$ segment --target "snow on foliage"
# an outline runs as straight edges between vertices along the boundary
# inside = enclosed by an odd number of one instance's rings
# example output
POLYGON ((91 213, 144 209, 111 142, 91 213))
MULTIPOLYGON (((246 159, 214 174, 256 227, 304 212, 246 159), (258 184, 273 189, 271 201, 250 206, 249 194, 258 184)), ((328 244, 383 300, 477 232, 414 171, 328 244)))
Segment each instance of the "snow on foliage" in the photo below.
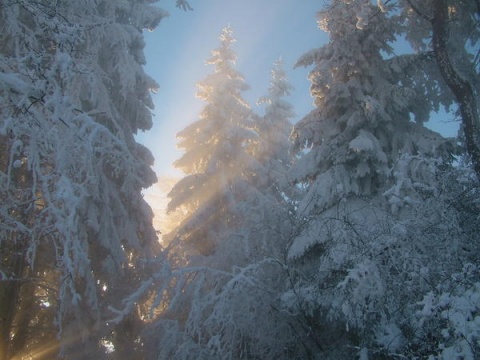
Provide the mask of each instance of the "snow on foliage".
MULTIPOLYGON (((222 31, 219 44, 207 62, 214 70, 198 84, 197 96, 206 103, 197 121, 177 133, 184 155, 174 164, 186 173, 170 190, 171 231, 164 235, 161 254, 151 222, 153 216, 140 191, 155 182, 152 153, 134 141, 135 132, 151 127, 152 90, 159 86, 143 72, 144 56, 142 30, 155 28, 167 13, 150 5, 152 1, 85 1, 74 3, 57 2, 51 5, 30 1, 11 1, 1 5, 0 108, 0 251, 0 290, 1 358, 19 357, 21 352, 51 342, 61 345, 64 358, 104 358, 107 344, 115 350, 108 357, 163 359, 236 359, 375 358, 476 359, 480 351, 479 215, 478 184, 465 156, 459 156, 458 144, 422 127, 432 111, 454 103, 429 52, 430 26, 425 15, 433 4, 410 1, 331 0, 318 15, 318 26, 329 34, 331 42, 300 57, 296 66, 312 66, 309 79, 317 108, 296 123, 290 135, 293 108, 285 99, 291 89, 280 61, 275 62, 267 94, 258 101, 266 105, 263 117, 255 114, 241 94, 249 87, 235 67, 234 36, 229 26, 222 31), (393 45, 399 35, 407 38, 416 53, 395 55, 393 45)), ((469 38, 473 48, 478 40, 474 1, 450 2, 452 40, 469 38)), ((462 76, 474 79, 476 92, 480 81, 461 40, 450 43, 454 61, 462 76)), ((191 10, 186 0, 177 0, 178 8, 191 10)))
POLYGON ((196 358, 220 359, 255 358, 272 358, 296 355, 295 335, 288 318, 284 319, 279 306, 279 296, 285 288, 283 258, 282 253, 290 231, 289 203, 281 186, 288 164, 288 136, 290 129, 291 106, 283 99, 290 89, 280 61, 273 66, 271 85, 267 95, 260 100, 267 104, 263 118, 254 114, 240 93, 248 88, 241 75, 233 67, 236 55, 230 46, 234 43, 231 28, 224 28, 220 37, 220 46, 214 50, 208 63, 214 66, 214 72, 198 84, 199 90, 197 95, 207 103, 198 120, 178 133, 179 144, 186 152, 175 164, 185 172, 186 176, 178 181, 170 193, 169 210, 184 209, 184 217, 173 231, 164 237, 172 270, 168 288, 159 288, 157 305, 164 306, 164 311, 144 334, 150 357, 188 359, 194 354, 196 358), (153 340, 156 335, 161 340, 157 343, 153 340))
POLYGON ((286 177, 286 172, 290 165, 290 156, 288 150, 290 145, 289 136, 292 130, 292 126, 290 120, 294 117, 293 106, 284 98, 291 94, 292 86, 288 81, 283 65, 283 61, 280 59, 274 63, 271 73, 271 80, 267 95, 261 97, 258 101, 259 104, 266 104, 264 116, 257 119, 256 123, 256 127, 259 137, 255 147, 254 154, 256 159, 262 164, 265 169, 264 173, 258 175, 257 184, 266 187, 270 187, 270 192, 279 198, 281 191, 291 193, 284 181, 286 177))
POLYGON ((463 289, 461 280, 446 281, 471 260, 478 248, 478 238, 462 220, 474 206, 470 197, 456 198, 464 191, 471 195, 477 191, 473 182, 460 184, 456 181, 464 170, 451 167, 456 144, 421 126, 431 110, 452 101, 429 57, 424 54, 394 56, 390 47, 403 24, 401 19, 387 13, 391 7, 380 1, 376 6, 367 0, 349 1, 335 0, 319 13, 319 27, 330 34, 330 42, 300 58, 296 66, 313 66, 309 79, 317 108, 297 123, 292 134, 292 149, 296 157, 289 175, 290 183, 303 185, 304 193, 297 206, 297 226, 288 248, 287 263, 293 282, 282 298, 287 311, 302 315, 316 332, 317 340, 313 346, 323 358, 343 358, 381 356, 448 358, 453 356, 453 349, 466 358, 478 355, 476 305, 467 306, 467 301, 475 304, 478 295, 474 281, 463 289), (448 305, 437 305, 455 285, 460 291, 448 305), (423 300, 425 304, 424 312, 415 312, 423 300), (439 326, 445 331, 432 330, 439 326), (440 290, 443 283, 448 290, 440 290))
POLYGON ((254 128, 253 113, 240 93, 249 87, 244 81, 242 76, 233 66, 237 56, 231 48, 235 41, 231 28, 224 28, 220 37, 220 46, 212 52, 212 57, 206 62, 214 66, 214 72, 199 83, 197 96, 208 103, 201 113, 199 120, 179 132, 179 147, 185 149, 185 154, 174 164, 188 174, 172 188, 169 196, 171 200, 168 206, 169 212, 184 206, 187 212, 185 220, 171 235, 198 247, 201 252, 212 252, 218 237, 217 233, 234 225, 239 220, 235 218, 235 203, 242 194, 243 188, 251 175, 251 168, 256 162, 249 153, 249 148, 257 136, 254 128))
MULTIPOLYGON (((166 13, 146 2, 85 1, 76 3, 57 2, 45 4, 34 1, 7 2, 0 5, 0 15, 3 26, 0 68, 0 89, 1 107, 0 136, 2 153, 0 172, 2 254, 6 255, 1 271, 16 279, 18 286, 0 285, 10 294, 2 300, 1 310, 9 312, 7 328, 10 333, 1 338, 16 338, 8 347, 10 357, 22 350, 23 345, 33 349, 40 342, 55 341, 56 332, 62 342, 64 356, 76 352, 87 357, 96 357, 104 351, 98 346, 98 338, 108 336, 117 341, 106 323, 106 304, 114 304, 126 296, 144 268, 140 263, 155 252, 156 235, 151 225, 152 211, 142 198, 141 191, 157 180, 151 168, 153 157, 147 149, 136 143, 133 136, 138 129, 149 129, 152 125, 150 110, 153 105, 149 91, 158 85, 142 71, 144 62, 142 30, 155 28, 166 13), (33 337, 23 332, 20 320, 25 328, 31 325, 47 329, 33 337), (41 297, 49 303, 49 307, 39 306, 41 297), (33 277, 38 279, 38 283, 22 282, 33 277), (28 308, 29 316, 20 315, 28 308), (17 267, 20 258, 24 265, 17 267)), ((135 346, 132 339, 131 346, 122 345, 127 355, 135 346)), ((3 352, 8 348, 0 344, 3 352)))
POLYGON ((439 325, 436 329, 429 328, 434 332, 433 336, 439 340, 436 359, 450 359, 455 358, 472 359, 476 357, 480 335, 480 317, 478 313, 480 305, 480 288, 478 267, 468 262, 460 272, 454 274, 436 289, 426 294, 418 304, 419 309, 414 320, 419 327, 430 327, 432 320, 439 325))
MULTIPOLYGON (((480 244, 478 233, 478 186, 460 157, 453 167, 457 144, 421 126, 431 111, 453 103, 428 52, 396 56, 391 46, 405 29, 405 22, 389 2, 364 0, 333 0, 319 14, 319 28, 329 33, 331 42, 302 56, 296 66, 314 66, 309 77, 317 108, 296 123, 291 136, 291 159, 286 158, 283 144, 290 107, 280 98, 288 93, 280 68, 275 68, 269 94, 260 100, 268 104, 263 118, 254 115, 240 96, 230 97, 232 88, 239 93, 247 88, 240 74, 232 72, 227 83, 222 76, 235 60, 230 33, 222 34, 222 45, 211 54, 216 71, 200 84, 198 95, 208 102, 199 120, 178 134, 186 155, 176 163, 189 174, 172 190, 172 209, 184 206, 190 212, 174 231, 167 250, 172 266, 169 287, 162 287, 157 296, 164 311, 144 335, 152 358, 186 358, 192 353, 201 358, 323 358, 339 359, 362 358, 478 358, 478 273, 477 264, 480 244), (272 174, 286 174, 285 180, 268 187, 272 174), (236 122, 237 116, 249 113, 247 123, 236 122), (222 128, 221 136, 209 142, 215 129, 222 128), (189 247, 190 239, 199 239, 200 247, 189 247), (233 157, 233 150, 241 142, 240 156, 233 157), (236 131, 231 125, 246 124, 236 131), (213 143, 227 156, 222 158, 213 143), (158 342, 147 339, 157 334, 158 342), (235 158, 235 166, 226 166, 235 158)), ((407 13, 409 23, 415 22, 416 12, 407 13)))

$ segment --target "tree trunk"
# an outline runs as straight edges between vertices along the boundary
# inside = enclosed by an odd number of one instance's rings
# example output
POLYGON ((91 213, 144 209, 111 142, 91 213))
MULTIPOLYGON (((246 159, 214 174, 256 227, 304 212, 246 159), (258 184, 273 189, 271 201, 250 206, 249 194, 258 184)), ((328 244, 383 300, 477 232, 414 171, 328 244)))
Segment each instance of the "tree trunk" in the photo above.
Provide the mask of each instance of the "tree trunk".
POLYGON ((461 77, 454 67, 449 56, 447 44, 448 38, 448 22, 449 20, 447 0, 433 0, 434 14, 432 21, 433 41, 433 48, 439 69, 443 78, 453 93, 459 106, 463 124, 467 151, 470 155, 474 170, 479 181, 480 179, 480 160, 478 111, 475 97, 473 89, 470 83, 461 77))
POLYGON ((20 240, 17 242, 15 238, 14 240, 15 234, 11 234, 11 238, 6 239, 6 244, 0 248, 1 253, 5 254, 5 253, 9 254, 6 260, 9 262, 9 267, 16 279, 0 281, 0 360, 6 360, 11 357, 11 345, 10 338, 12 334, 12 329, 17 308, 17 302, 21 286, 21 282, 19 278, 23 272, 25 266, 23 256, 23 251, 20 240))
MULTIPOLYGON (((31 310, 29 305, 33 304, 35 293, 33 288, 29 290, 26 286, 35 286, 27 282, 28 264, 26 258, 26 254, 28 250, 28 239, 25 233, 10 229, 3 229, 0 241, 0 263, 4 278, 0 278, 0 360, 8 360, 16 355, 26 343, 28 331, 20 327, 18 320, 21 319, 22 324, 28 324, 28 318, 22 319, 30 313, 19 314, 23 307, 25 311, 31 310), (26 296, 22 299, 21 294, 23 290, 26 296)), ((29 208, 29 197, 24 195, 31 187, 31 176, 25 164, 20 169, 11 169, 11 190, 0 194, 0 203, 7 204, 7 216, 27 226, 35 215, 29 208)), ((11 139, 1 135, 0 140, 0 173, 9 174, 10 161, 8 156, 11 150, 9 146, 11 139)), ((4 213, 1 213, 0 224, 4 219, 4 213)))
MULTIPOLYGON (((36 311, 35 306, 35 285, 30 280, 26 280, 18 290, 17 299, 13 305, 16 307, 14 312, 15 316, 14 323, 15 328, 13 329, 14 337, 10 342, 9 347, 9 356, 13 357, 26 349, 30 335, 31 330, 29 327, 33 312, 36 311)), ((29 274, 28 267, 24 271, 25 276, 29 274)))

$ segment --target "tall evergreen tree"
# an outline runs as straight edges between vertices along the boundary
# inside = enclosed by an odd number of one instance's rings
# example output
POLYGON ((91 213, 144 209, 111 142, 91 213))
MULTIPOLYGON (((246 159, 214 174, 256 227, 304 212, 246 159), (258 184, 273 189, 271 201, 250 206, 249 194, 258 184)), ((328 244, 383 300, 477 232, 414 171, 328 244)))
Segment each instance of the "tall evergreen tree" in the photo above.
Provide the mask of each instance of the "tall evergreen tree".
POLYGON ((170 209, 184 206, 189 212, 185 219, 173 233, 167 236, 171 265, 171 288, 161 288, 159 304, 164 307, 164 311, 145 336, 150 358, 187 358, 192 355, 211 359, 270 358, 290 356, 295 353, 296 340, 289 317, 284 317, 279 309, 280 297, 284 290, 284 250, 290 227, 287 208, 276 183, 280 174, 284 176, 287 161, 286 144, 291 106, 282 99, 288 92, 289 87, 280 63, 276 65, 269 94, 264 100, 269 103, 266 116, 262 119, 253 113, 239 94, 246 87, 240 74, 233 69, 234 54, 230 47, 233 42, 231 29, 227 28, 222 31, 220 47, 212 52, 211 64, 215 65, 215 72, 199 84, 199 96, 208 102, 201 114, 201 118, 179 133, 185 154, 176 164, 188 174, 172 189, 170 209))
MULTIPOLYGON (((317 108, 296 124, 292 139, 298 159, 290 172, 293 183, 307 188, 297 209, 298 235, 293 237, 288 254, 289 276, 292 286, 283 298, 289 311, 302 317, 306 328, 305 347, 325 358, 343 358, 399 355, 409 357, 434 355, 441 352, 436 346, 437 337, 431 342, 426 341, 428 330, 424 327, 425 323, 413 320, 418 314, 418 302, 424 301, 430 291, 441 288, 444 277, 464 273, 464 265, 474 259, 470 237, 465 235, 454 200, 442 191, 451 184, 443 180, 443 173, 452 174, 456 173, 449 165, 453 145, 447 140, 422 126, 430 111, 441 102, 449 103, 448 94, 438 81, 431 81, 439 73, 424 74, 425 66, 431 59, 424 56, 395 56, 391 47, 400 28, 399 17, 387 16, 368 0, 334 0, 319 15, 318 25, 331 36, 329 44, 305 54, 298 62, 299 66, 315 66, 310 74, 311 90, 317 108), (436 85, 437 93, 424 91, 436 85)), ((469 277, 466 294, 476 286, 469 277)), ((469 339, 475 339, 475 332, 469 332, 469 339)), ((452 290, 454 281, 444 287, 452 290)), ((448 339, 449 347, 456 340, 448 339)), ((457 345, 466 348, 461 341, 457 345)))
POLYGON ((244 193, 254 160, 248 150, 250 144, 256 137, 253 127, 253 113, 241 94, 248 86, 239 72, 233 66, 237 57, 230 46, 235 42, 230 28, 224 28, 220 37, 220 46, 212 52, 212 56, 206 63, 214 66, 214 72, 198 84, 197 97, 207 102, 198 120, 187 127, 178 134, 180 140, 179 147, 185 149, 185 154, 173 164, 188 175, 175 185, 169 195, 171 199, 169 211, 184 205, 189 212, 185 220, 175 232, 175 237, 196 248, 199 253, 211 255, 222 240, 222 235, 239 225, 238 213, 235 209, 238 199, 244 193))
POLYGON ((310 74, 311 90, 317 108, 297 124, 292 137, 294 152, 309 152, 298 161, 292 173, 296 182, 310 182, 309 192, 298 211, 309 213, 314 207, 319 211, 324 210, 340 199, 351 194, 364 195, 373 194, 383 187, 391 173, 391 168, 403 154, 430 154, 432 146, 431 141, 439 140, 438 136, 420 126, 429 114, 424 110, 425 96, 413 87, 402 86, 398 72, 410 64, 402 64, 402 59, 384 60, 382 53, 394 55, 391 45, 395 40, 396 26, 395 19, 388 19, 367 1, 355 1, 348 5, 341 1, 333 1, 328 8, 320 13, 319 26, 330 35, 330 43, 306 54, 298 61, 297 66, 316 66, 310 74), (412 138, 412 133, 417 137, 430 137, 430 141, 426 142, 412 138), (410 121, 413 116, 419 126, 410 121))
POLYGON ((158 85, 143 72, 144 63, 142 29, 153 29, 167 13, 150 5, 152 1, 96 1, 68 2, 6 1, 0 5, 2 32, 0 36, 0 127, 0 224, 0 358, 42 355, 53 359, 62 347, 62 353, 69 359, 105 357, 104 343, 114 344, 117 355, 133 358, 141 346, 136 340, 140 316, 134 311, 115 327, 106 321, 113 316, 108 307, 118 307, 147 270, 145 260, 157 253, 156 236, 151 224, 152 213, 140 192, 156 180, 150 167, 153 159, 149 151, 134 141, 136 130, 150 128, 152 102, 149 91, 158 85))
POLYGON ((283 67, 283 61, 280 59, 275 62, 271 72, 271 79, 268 94, 260 98, 258 104, 265 104, 265 115, 258 120, 257 125, 257 130, 259 135, 258 146, 255 153, 258 160, 267 170, 265 175, 261 181, 278 193, 286 191, 286 185, 278 182, 286 178, 286 172, 290 164, 290 158, 289 151, 290 143, 289 139, 292 129, 291 119, 294 117, 293 106, 284 98, 290 95, 293 86, 288 82, 285 71, 283 67))

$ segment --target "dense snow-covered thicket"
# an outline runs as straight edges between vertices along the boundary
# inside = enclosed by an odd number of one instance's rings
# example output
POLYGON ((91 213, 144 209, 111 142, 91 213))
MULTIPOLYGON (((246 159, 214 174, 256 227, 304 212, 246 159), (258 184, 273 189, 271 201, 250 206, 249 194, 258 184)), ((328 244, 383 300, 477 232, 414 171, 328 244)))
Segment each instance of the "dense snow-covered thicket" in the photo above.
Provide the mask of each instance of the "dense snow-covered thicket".
MULTIPOLYGON (((478 3, 472 0, 417 1, 330 0, 318 15, 318 26, 330 36, 329 43, 300 57, 297 66, 312 67, 309 77, 316 108, 291 128, 292 107, 285 99, 290 90, 281 62, 275 62, 268 94, 259 101, 266 104, 264 117, 255 114, 241 94, 249 87, 235 67, 233 30, 225 27, 208 63, 215 70, 198 84, 198 96, 207 103, 196 121, 177 134, 185 154, 174 164, 186 174, 170 191, 171 231, 163 235, 161 250, 152 225, 152 213, 139 192, 154 182, 151 152, 135 142, 133 134, 151 126, 149 91, 158 86, 141 70, 144 63, 142 29, 153 29, 166 14, 146 0, 53 2, 5 0, 0 6, 0 275, 0 357, 55 357, 60 348, 65 358, 172 359, 474 359, 480 357, 480 211, 477 157, 478 139, 478 3), (458 140, 445 138, 423 126, 432 111, 457 104, 465 135, 458 140), (393 44, 402 37, 412 45, 413 52, 397 56, 393 44)), ((180 8, 191 9, 185 0, 176 0, 180 8)))
POLYGON ((139 348, 136 329, 139 319, 135 312, 115 328, 105 323, 110 315, 107 306, 119 307, 121 299, 132 291, 146 270, 146 259, 156 253, 156 236, 151 224, 152 212, 141 196, 141 190, 151 185, 156 179, 150 167, 153 161, 151 153, 133 139, 138 129, 150 129, 152 101, 149 92, 158 85, 142 71, 144 63, 142 29, 153 29, 167 13, 149 4, 153 1, 58 1, 50 2, 5 0, 0 5, 0 137, 0 251, 2 255, 0 265, 0 359, 44 351, 44 356, 55 357, 61 343, 63 352, 69 359, 102 357, 106 352, 100 341, 112 344, 127 358, 139 348))
MULTIPOLYGON (((173 206, 190 205, 188 217, 170 236, 170 286, 161 288, 162 313, 145 334, 148 352, 157 358, 260 359, 317 359, 386 358, 475 359, 480 352, 480 309, 478 186, 468 158, 454 139, 446 139, 423 126, 431 111, 454 104, 454 99, 427 45, 430 31, 416 33, 412 24, 422 21, 413 1, 401 2, 401 17, 394 3, 365 0, 333 0, 319 14, 319 27, 330 35, 329 43, 302 56, 296 65, 313 67, 309 77, 317 108, 296 124, 291 137, 291 158, 286 157, 287 143, 284 139, 292 108, 281 98, 289 92, 280 67, 275 67, 264 118, 249 114, 248 130, 238 136, 248 157, 236 158, 238 171, 228 181, 228 191, 205 186, 208 176, 219 176, 227 167, 208 172, 211 159, 220 164, 215 146, 222 148, 239 131, 219 132, 229 128, 237 107, 230 106, 228 90, 211 97, 201 120, 180 133, 186 153, 179 162, 189 173, 171 193, 173 206), (398 36, 405 35, 417 52, 397 56, 392 47, 398 36), (204 207, 203 195, 230 194, 214 206, 204 207), (206 253, 189 246, 191 239, 201 244, 211 242, 206 253), (213 127, 219 137, 210 142, 213 127), (197 219, 193 227, 190 219, 197 219)), ((221 68, 216 70, 217 85, 224 84, 221 68)), ((473 85, 478 83, 478 73, 469 67, 473 85)), ((454 17, 456 7, 464 4, 450 4, 450 16, 454 17)), ((222 54, 223 45, 214 55, 222 54)))

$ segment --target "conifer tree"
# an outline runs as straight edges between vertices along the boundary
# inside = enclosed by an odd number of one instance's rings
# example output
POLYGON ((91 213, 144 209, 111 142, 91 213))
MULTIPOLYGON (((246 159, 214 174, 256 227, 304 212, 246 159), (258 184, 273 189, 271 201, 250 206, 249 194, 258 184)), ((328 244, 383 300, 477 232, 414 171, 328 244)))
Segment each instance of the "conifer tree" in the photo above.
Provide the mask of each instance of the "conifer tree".
POLYGON ((252 175, 251 170, 254 160, 247 149, 256 136, 253 127, 253 113, 241 94, 248 86, 239 72, 233 68, 237 56, 231 48, 235 40, 232 36, 232 30, 228 27, 223 29, 220 38, 220 46, 212 52, 212 56, 206 63, 214 66, 214 72, 198 84, 197 97, 207 102, 197 121, 188 126, 177 135, 180 139, 179 147, 185 149, 185 154, 173 164, 187 175, 175 185, 169 195, 171 200, 167 209, 172 210, 184 205, 188 212, 187 217, 175 232, 175 237, 195 248, 201 254, 212 254, 226 232, 239 226, 239 213, 235 211, 237 201, 245 192, 248 178, 252 175))
POLYGON ((290 90, 280 63, 276 63, 269 95, 263 100, 268 103, 266 116, 262 119, 254 114, 239 95, 246 87, 240 74, 233 69, 234 54, 230 47, 233 42, 231 29, 227 28, 222 31, 220 47, 212 52, 211 64, 215 65, 215 72, 199 84, 199 96, 208 102, 197 121, 179 133, 181 147, 186 150, 184 156, 175 164, 188 174, 171 191, 170 210, 184 205, 188 214, 183 222, 167 238, 171 269, 171 287, 158 292, 166 309, 144 337, 151 358, 188 358, 190 354, 211 359, 240 358, 272 358, 291 356, 297 351, 295 334, 289 319, 279 311, 280 297, 285 288, 283 264, 285 244, 290 230, 288 208, 277 184, 278 176, 284 176, 287 162, 287 149, 288 119, 291 115, 291 106, 282 99, 290 90))
MULTIPOLYGON (((288 253, 289 276, 292 286, 283 298, 290 313, 298 314, 309 331, 305 333, 305 346, 323 358, 343 358, 398 355, 411 357, 437 354, 436 339, 429 343, 424 340, 428 331, 422 322, 414 321, 419 301, 427 301, 427 294, 442 283, 442 275, 464 273, 464 265, 472 260, 472 252, 459 249, 469 245, 469 237, 464 235, 457 210, 450 205, 456 202, 442 191, 448 183, 442 176, 456 173, 449 165, 453 146, 448 140, 422 126, 430 111, 441 102, 450 103, 449 96, 440 86, 437 93, 425 91, 431 87, 436 75, 435 68, 425 75, 425 64, 432 60, 428 57, 413 55, 395 56, 391 47, 400 25, 396 16, 389 17, 368 0, 334 0, 319 15, 318 25, 331 36, 329 44, 305 54, 298 62, 299 66, 314 66, 309 77, 317 108, 296 124, 292 139, 298 159, 290 172, 293 183, 307 188, 297 209, 298 235, 294 236, 288 253)), ((467 292, 474 286, 470 278, 467 292)), ((476 338, 475 332, 469 332, 470 339, 476 338)), ((444 286, 452 289, 454 282, 444 286)))
POLYGON ((258 104, 266 104, 264 116, 258 119, 257 126, 259 137, 258 142, 258 146, 255 153, 258 160, 267 170, 265 176, 260 180, 273 190, 278 192, 287 190, 285 185, 279 182, 286 178, 286 172, 290 164, 290 158, 289 151, 290 143, 289 139, 292 129, 291 119, 294 117, 293 106, 284 98, 290 95, 290 92, 293 88, 287 80, 285 71, 283 68, 283 61, 280 59, 275 62, 271 72, 271 80, 267 95, 260 98, 258 104))
POLYGON ((59 352, 70 359, 104 357, 106 350, 102 343, 114 345, 118 354, 131 358, 142 349, 136 340, 140 321, 137 311, 132 311, 115 326, 107 321, 114 316, 109 307, 118 308, 147 271, 147 258, 157 253, 156 236, 151 224, 152 214, 140 191, 155 182, 150 151, 135 142, 134 135, 139 129, 150 129, 152 102, 149 91, 158 85, 143 72, 144 62, 142 29, 154 29, 167 13, 150 5, 151 1, 97 1, 65 2, 7 1, 0 5, 2 32, 0 36, 0 133, 0 254, 0 358, 45 356, 53 359, 59 352))
POLYGON ((294 172, 296 181, 311 183, 309 193, 298 211, 310 212, 314 207, 319 211, 324 210, 343 197, 351 194, 364 195, 373 194, 384 185, 391 172, 392 165, 396 163, 400 154, 429 154, 432 141, 439 140, 438 136, 409 120, 412 116, 420 126, 425 120, 424 97, 415 87, 403 86, 398 74, 406 65, 397 59, 389 61, 383 58, 382 53, 393 54, 391 44, 395 40, 396 24, 382 13, 376 14, 376 9, 367 1, 355 1, 347 6, 343 1, 333 1, 330 7, 320 13, 319 27, 328 33, 331 40, 329 44, 306 54, 297 62, 297 66, 316 66, 310 74, 311 90, 317 108, 297 124, 292 136, 294 151, 308 151, 297 164, 294 172), (420 137, 430 137, 430 142, 421 142, 404 134, 415 134, 420 137))

